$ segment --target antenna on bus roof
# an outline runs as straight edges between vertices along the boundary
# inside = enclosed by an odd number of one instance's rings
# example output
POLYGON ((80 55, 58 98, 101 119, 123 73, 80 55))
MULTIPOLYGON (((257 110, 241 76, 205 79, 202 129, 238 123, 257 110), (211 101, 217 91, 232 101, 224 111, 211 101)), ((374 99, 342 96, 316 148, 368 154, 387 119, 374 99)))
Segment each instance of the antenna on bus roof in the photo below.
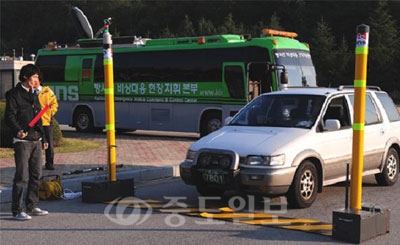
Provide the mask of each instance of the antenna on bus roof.
POLYGON ((73 7, 73 10, 75 14, 75 16, 79 23, 82 31, 84 32, 87 38, 93 39, 93 31, 91 26, 87 18, 81 10, 77 7, 73 7))
POLYGON ((104 19, 103 23, 104 21, 104 26, 99 29, 96 33, 94 37, 95 38, 96 38, 101 34, 102 34, 104 30, 106 25, 108 26, 111 25, 112 21, 112 18, 110 17, 106 19, 104 19))

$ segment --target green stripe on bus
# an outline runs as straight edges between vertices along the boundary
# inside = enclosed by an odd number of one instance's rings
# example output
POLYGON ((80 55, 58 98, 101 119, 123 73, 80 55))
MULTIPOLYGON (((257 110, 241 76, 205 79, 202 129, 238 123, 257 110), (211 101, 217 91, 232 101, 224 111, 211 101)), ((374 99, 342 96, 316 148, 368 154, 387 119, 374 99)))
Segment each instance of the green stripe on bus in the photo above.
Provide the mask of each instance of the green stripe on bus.
POLYGON ((113 64, 113 59, 104 59, 103 62, 104 65, 109 65, 113 64))
POLYGON ((115 125, 113 124, 106 124, 105 127, 106 130, 115 130, 115 125))
POLYGON ((356 47, 355 53, 358 54, 368 54, 368 47, 356 47))
POLYGON ((108 90, 108 88, 104 88, 104 94, 114 94, 114 89, 113 88, 109 88, 108 90))
POLYGON ((354 87, 366 87, 366 80, 354 80, 354 87))
POLYGON ((364 130, 364 123, 353 123, 353 130, 362 131, 364 130))

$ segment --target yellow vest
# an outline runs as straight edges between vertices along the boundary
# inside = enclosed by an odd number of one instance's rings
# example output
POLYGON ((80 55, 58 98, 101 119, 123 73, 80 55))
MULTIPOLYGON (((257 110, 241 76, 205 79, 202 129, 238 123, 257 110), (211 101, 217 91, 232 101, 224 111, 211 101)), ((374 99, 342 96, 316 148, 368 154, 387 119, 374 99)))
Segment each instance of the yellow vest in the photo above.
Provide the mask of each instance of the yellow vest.
POLYGON ((56 96, 52 90, 47 86, 43 86, 38 96, 41 107, 43 108, 47 105, 49 106, 49 110, 46 111, 41 118, 43 127, 44 126, 49 126, 52 118, 56 113, 58 109, 58 104, 56 96))

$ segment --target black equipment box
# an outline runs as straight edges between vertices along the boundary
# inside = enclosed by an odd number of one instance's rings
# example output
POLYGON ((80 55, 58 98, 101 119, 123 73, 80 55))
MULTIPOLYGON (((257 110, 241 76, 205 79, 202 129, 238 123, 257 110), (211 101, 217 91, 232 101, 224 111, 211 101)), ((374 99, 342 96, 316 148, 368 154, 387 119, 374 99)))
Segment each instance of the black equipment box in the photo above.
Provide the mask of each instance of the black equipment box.
POLYGON ((134 189, 135 191, 134 183, 134 179, 120 179, 122 180, 110 181, 82 182, 82 201, 90 203, 101 203, 114 200, 118 198, 123 198, 127 197, 134 196, 134 189))
POLYGON ((334 240, 338 240, 350 243, 360 243, 364 241, 389 232, 389 228, 390 210, 374 206, 367 207, 363 206, 361 210, 340 209, 333 212, 333 223, 332 236, 334 240))

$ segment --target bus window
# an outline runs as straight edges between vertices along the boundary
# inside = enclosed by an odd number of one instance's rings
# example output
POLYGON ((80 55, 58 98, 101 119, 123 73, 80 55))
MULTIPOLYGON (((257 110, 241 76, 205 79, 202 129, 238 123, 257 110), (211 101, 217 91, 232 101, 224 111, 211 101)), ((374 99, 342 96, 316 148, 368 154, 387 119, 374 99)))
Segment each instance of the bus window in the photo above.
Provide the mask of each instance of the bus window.
POLYGON ((266 62, 251 62, 248 64, 248 68, 249 92, 249 101, 261 94, 274 91, 274 89, 272 85, 271 76, 271 75, 267 68, 268 63, 266 62))
POLYGON ((41 71, 44 75, 45 82, 49 81, 54 82, 64 82, 65 80, 64 73, 65 75, 66 56, 64 55, 55 55, 53 56, 39 56, 36 61, 36 64, 40 67, 41 71))
POLYGON ((83 59, 82 64, 82 81, 91 81, 92 73, 92 63, 93 65, 92 59, 83 59))
POLYGON ((244 95, 244 75, 243 68, 240 66, 234 65, 236 66, 225 66, 224 73, 224 75, 230 97, 235 98, 242 98, 244 95))

